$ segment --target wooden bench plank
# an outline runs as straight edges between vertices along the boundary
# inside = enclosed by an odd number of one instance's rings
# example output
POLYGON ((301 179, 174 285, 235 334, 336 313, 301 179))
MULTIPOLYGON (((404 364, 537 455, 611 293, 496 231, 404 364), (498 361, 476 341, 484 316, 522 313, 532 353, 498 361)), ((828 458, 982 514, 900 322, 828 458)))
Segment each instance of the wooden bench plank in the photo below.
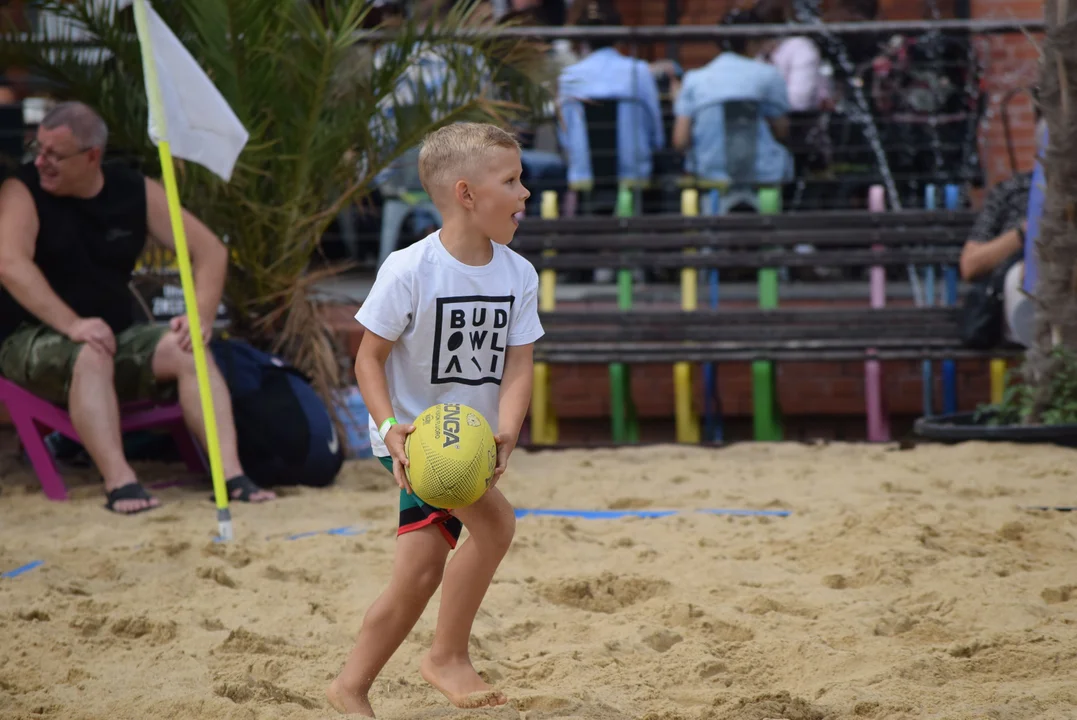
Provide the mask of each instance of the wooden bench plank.
POLYGON ((675 325, 708 324, 769 326, 814 323, 829 323, 879 325, 913 325, 957 322, 961 312, 959 308, 945 307, 917 308, 913 307, 859 308, 802 308, 751 309, 702 308, 694 311, 651 309, 639 308, 628 312, 610 309, 567 309, 539 313, 544 327, 586 325, 625 325, 648 324, 675 325))
POLYGON ((719 229, 711 229, 673 234, 662 234, 614 230, 606 233, 561 233, 542 235, 517 235, 511 246, 518 253, 531 254, 546 250, 570 251, 645 250, 677 250, 685 248, 711 248, 752 250, 761 248, 788 247, 804 244, 813 245, 818 250, 838 247, 847 248, 869 248, 874 245, 897 246, 953 245, 961 247, 967 239, 970 228, 963 226, 932 226, 920 228, 896 227, 849 229, 822 229, 752 230, 742 231, 719 229))
POLYGON ((662 351, 640 352, 625 350, 613 350, 602 352, 578 352, 574 346, 545 348, 536 346, 536 361, 557 364, 603 365, 615 362, 631 364, 670 364, 678 362, 698 363, 711 362, 750 362, 758 360, 768 360, 778 362, 828 362, 878 360, 899 360, 906 361, 951 359, 955 360, 1018 357, 1020 352, 1009 349, 997 349, 987 352, 961 348, 885 348, 872 352, 868 349, 852 348, 804 350, 799 349, 731 350, 718 351, 705 348, 675 347, 667 345, 662 351))
POLYGON ((977 216, 974 211, 941 211, 906 210, 883 213, 872 213, 865 211, 815 211, 773 215, 758 215, 747 213, 712 216, 687 217, 678 214, 648 215, 626 218, 599 216, 549 219, 527 218, 518 229, 517 237, 551 234, 587 234, 632 231, 636 232, 673 233, 720 228, 724 230, 832 230, 852 228, 903 227, 909 228, 936 225, 957 226, 971 228, 977 216))
POLYGON ((951 247, 871 250, 845 250, 805 254, 789 251, 748 251, 741 253, 723 251, 704 254, 627 252, 585 253, 565 253, 551 256, 539 255, 525 255, 537 269, 636 269, 719 268, 756 269, 778 267, 860 267, 917 264, 956 264, 960 257, 960 247, 951 247))

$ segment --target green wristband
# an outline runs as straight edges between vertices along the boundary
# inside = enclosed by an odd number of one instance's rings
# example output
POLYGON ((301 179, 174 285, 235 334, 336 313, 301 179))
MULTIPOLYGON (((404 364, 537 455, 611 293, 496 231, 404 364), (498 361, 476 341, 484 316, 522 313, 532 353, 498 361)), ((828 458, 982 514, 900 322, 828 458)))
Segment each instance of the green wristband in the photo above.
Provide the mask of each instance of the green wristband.
POLYGON ((388 432, 392 426, 398 424, 398 421, 393 417, 388 417, 382 424, 379 428, 378 432, 382 439, 384 441, 388 432))

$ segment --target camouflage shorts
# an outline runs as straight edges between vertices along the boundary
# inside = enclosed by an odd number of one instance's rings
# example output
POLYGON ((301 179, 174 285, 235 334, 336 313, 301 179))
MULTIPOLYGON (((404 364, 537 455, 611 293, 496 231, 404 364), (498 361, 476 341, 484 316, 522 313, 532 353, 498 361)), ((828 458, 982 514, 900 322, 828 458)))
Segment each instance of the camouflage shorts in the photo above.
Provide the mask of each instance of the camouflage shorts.
MULTIPOLYGON (((83 345, 74 342, 46 326, 23 325, 0 345, 0 374, 44 399, 62 406, 66 406, 76 359, 83 345)), ((157 383, 152 370, 152 360, 156 347, 169 327, 150 324, 138 324, 116 335, 117 348, 114 360, 114 381, 120 403, 144 400, 171 401, 176 397, 174 382, 157 383)))

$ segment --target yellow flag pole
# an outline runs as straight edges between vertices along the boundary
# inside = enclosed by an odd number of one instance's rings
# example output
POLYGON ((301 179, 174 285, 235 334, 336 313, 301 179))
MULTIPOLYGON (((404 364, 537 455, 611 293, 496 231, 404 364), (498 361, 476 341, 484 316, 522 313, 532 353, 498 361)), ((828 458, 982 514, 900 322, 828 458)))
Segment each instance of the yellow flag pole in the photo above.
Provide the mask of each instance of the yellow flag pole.
POLYGON ((170 147, 167 141, 167 128, 144 0, 135 0, 134 9, 148 91, 148 102, 161 137, 158 146, 173 236, 191 337, 201 404, 204 419, 206 440, 218 517, 219 537, 220 541, 231 541, 234 536, 221 457, 216 420, 212 399, 205 349, 184 225, 181 206, 170 147))

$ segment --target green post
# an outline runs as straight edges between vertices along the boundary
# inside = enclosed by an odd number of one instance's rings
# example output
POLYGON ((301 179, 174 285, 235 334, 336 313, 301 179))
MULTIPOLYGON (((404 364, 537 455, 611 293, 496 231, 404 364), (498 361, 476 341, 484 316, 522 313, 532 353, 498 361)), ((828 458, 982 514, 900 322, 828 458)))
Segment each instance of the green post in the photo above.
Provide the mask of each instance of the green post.
MULTIPOLYGON (((631 395, 631 380, 630 369, 623 363, 611 363, 609 367, 611 396, 611 419, 613 442, 618 443, 635 443, 639 441, 639 429, 636 411, 631 395)), ((630 311, 633 300, 633 275, 631 270, 622 268, 617 271, 617 293, 618 309, 622 311, 630 311)), ((633 189, 622 186, 618 193, 615 213, 617 217, 632 217, 635 213, 633 189)))
MULTIPOLYGON (((756 441, 780 441, 783 435, 782 431, 777 389, 776 369, 773 362, 766 360, 752 362, 753 406, 754 433, 756 441)), ((765 310, 778 308, 779 302, 778 274, 775 268, 764 268, 758 272, 758 295, 760 308, 765 310)), ((781 212, 781 188, 761 188, 759 192, 759 205, 761 214, 776 214, 781 212)))

